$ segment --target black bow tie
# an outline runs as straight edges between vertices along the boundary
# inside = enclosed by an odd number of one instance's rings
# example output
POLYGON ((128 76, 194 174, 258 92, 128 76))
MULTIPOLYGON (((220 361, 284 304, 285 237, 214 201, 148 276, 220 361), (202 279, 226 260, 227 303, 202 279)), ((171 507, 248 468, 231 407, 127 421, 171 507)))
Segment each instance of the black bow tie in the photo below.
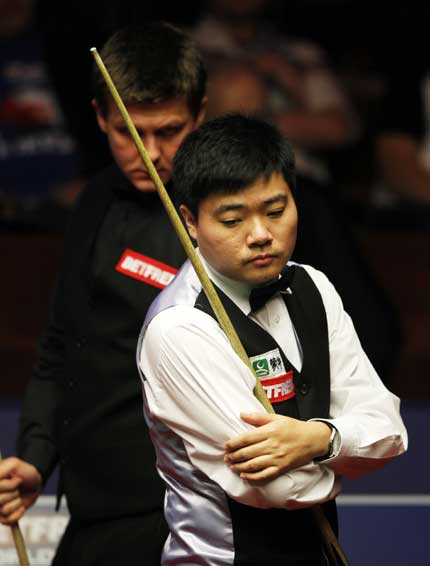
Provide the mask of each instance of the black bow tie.
POLYGON ((251 311, 255 311, 262 307, 276 292, 286 290, 292 283, 294 277, 295 265, 285 266, 278 279, 266 285, 252 289, 250 295, 249 300, 251 311))

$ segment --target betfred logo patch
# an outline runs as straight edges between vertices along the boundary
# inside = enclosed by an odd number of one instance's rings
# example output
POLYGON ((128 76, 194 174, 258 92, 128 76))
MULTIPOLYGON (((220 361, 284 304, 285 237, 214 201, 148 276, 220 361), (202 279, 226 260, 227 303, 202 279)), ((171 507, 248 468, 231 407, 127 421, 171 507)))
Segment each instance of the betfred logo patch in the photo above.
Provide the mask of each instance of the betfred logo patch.
POLYGON ((161 262, 128 249, 126 249, 116 267, 117 271, 125 275, 161 289, 165 288, 175 276, 178 270, 161 262))
POLYGON ((268 399, 272 403, 276 403, 287 400, 295 396, 295 393, 293 377, 293 372, 292 370, 276 378, 266 378, 261 380, 261 383, 264 389, 268 399))
POLYGON ((276 403, 284 401, 295 396, 295 391, 294 387, 293 374, 292 370, 286 372, 284 364, 278 348, 274 350, 249 358, 255 373, 260 380, 268 398, 271 403, 276 403))

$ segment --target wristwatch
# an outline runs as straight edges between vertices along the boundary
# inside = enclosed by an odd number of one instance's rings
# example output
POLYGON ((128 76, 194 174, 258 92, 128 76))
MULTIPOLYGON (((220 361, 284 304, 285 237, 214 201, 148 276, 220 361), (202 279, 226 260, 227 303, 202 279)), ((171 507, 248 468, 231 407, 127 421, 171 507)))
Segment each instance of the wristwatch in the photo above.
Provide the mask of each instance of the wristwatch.
POLYGON ((320 456, 314 458, 314 462, 319 462, 326 461, 336 456, 340 448, 340 436, 338 430, 334 426, 329 423, 325 421, 321 421, 331 428, 331 433, 328 445, 327 451, 324 455, 320 456))

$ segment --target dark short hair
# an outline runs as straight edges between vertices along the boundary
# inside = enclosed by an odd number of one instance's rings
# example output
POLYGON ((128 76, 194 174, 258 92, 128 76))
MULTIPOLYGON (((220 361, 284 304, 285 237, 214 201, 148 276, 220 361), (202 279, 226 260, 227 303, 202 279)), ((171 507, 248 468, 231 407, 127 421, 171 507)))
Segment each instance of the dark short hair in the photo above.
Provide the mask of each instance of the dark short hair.
MULTIPOLYGON (((196 116, 199 112, 206 88, 206 72, 201 55, 192 38, 181 30, 166 22, 152 22, 144 25, 129 26, 115 32, 107 41, 103 47, 100 54, 123 100, 128 103, 143 102, 155 103, 181 97, 185 98, 191 112, 196 116)), ((107 113, 110 94, 98 69, 94 66, 93 81, 93 93, 103 114, 107 113)))
POLYGON ((249 186, 262 177, 267 180, 275 173, 282 174, 291 191, 295 191, 295 160, 292 146, 276 127, 260 119, 235 113, 225 115, 206 122, 187 136, 179 148, 174 158, 172 197, 177 205, 185 204, 197 219, 199 204, 208 196, 215 193, 233 194, 249 186))

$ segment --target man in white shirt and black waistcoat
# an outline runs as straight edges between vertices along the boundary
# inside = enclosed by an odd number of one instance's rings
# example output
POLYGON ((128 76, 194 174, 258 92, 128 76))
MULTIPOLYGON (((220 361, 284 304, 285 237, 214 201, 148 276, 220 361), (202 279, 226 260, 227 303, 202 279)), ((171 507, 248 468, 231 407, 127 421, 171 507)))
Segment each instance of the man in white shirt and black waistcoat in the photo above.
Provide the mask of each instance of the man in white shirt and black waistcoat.
POLYGON ((254 118, 234 114, 211 120, 187 136, 174 158, 174 196, 192 238, 197 241, 200 257, 222 300, 276 414, 268 414, 253 393, 255 377, 235 352, 218 324, 191 263, 187 261, 171 284, 157 297, 148 312, 139 341, 138 362, 143 384, 145 415, 156 451, 158 471, 166 484, 165 514, 171 532, 163 551, 162 564, 257 566, 265 564, 320 566, 328 564, 310 507, 319 503, 337 532, 335 500, 341 489, 341 476, 356 477, 378 469, 407 448, 407 434, 399 413, 399 399, 386 389, 368 360, 339 296, 323 272, 289 261, 295 246, 298 217, 294 198, 295 184, 294 156, 290 144, 273 126, 254 118))

